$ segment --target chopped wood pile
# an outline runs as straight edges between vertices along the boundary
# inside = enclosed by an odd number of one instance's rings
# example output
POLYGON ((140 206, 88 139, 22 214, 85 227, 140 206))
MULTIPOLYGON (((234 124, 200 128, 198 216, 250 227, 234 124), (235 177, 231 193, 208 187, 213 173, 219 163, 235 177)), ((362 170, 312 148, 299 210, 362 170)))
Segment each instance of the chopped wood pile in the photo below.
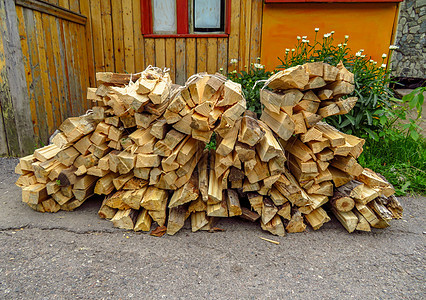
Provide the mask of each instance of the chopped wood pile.
POLYGON ((356 160, 362 152, 364 140, 341 132, 321 120, 329 116, 348 113, 354 106, 357 99, 343 97, 354 90, 353 75, 341 63, 336 67, 317 61, 278 72, 269 79, 261 93, 261 102, 265 106, 259 121, 253 112, 246 110, 246 102, 240 86, 220 74, 211 75, 204 73, 194 75, 182 86, 173 85, 168 73, 156 68, 150 68, 139 74, 97 73, 98 88, 89 88, 86 97, 94 102, 93 109, 84 116, 68 118, 59 128, 50 145, 37 150, 31 155, 21 158, 15 170, 20 176, 16 184, 22 188, 22 200, 35 210, 42 212, 73 211, 94 194, 105 195, 98 213, 101 218, 110 219, 116 227, 138 231, 150 231, 153 222, 166 227, 167 234, 173 235, 181 229, 189 217, 192 231, 212 229, 218 218, 238 216, 253 222, 259 221, 262 229, 281 236, 288 232, 303 232, 308 223, 315 231, 330 220, 328 213, 332 212, 349 233, 357 230, 368 231, 389 226, 389 220, 402 218, 402 208, 395 196, 393 186, 380 175, 361 167, 356 160), (217 148, 209 151, 205 146, 214 136, 217 148))

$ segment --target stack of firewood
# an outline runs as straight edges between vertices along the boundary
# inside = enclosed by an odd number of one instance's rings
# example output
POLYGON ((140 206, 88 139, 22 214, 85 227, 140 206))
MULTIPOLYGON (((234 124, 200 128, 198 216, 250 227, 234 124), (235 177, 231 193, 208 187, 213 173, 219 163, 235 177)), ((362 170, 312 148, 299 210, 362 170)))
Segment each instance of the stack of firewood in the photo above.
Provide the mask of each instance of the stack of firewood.
POLYGON ((173 235, 183 227, 186 219, 190 218, 192 231, 212 229, 217 218, 239 216, 252 222, 259 220, 262 228, 276 235, 304 231, 307 223, 315 230, 331 219, 326 212, 331 210, 350 233, 355 230, 370 230, 370 226, 380 228, 387 227, 389 218, 401 218, 402 209, 393 194, 393 188, 384 178, 370 170, 362 168, 355 159, 361 154, 364 140, 344 134, 320 120, 331 115, 348 113, 356 103, 356 98, 340 98, 353 91, 353 75, 340 64, 336 67, 321 63, 309 63, 274 74, 266 84, 269 88, 261 90, 261 100, 265 107, 259 121, 254 113, 246 110, 246 102, 240 86, 219 74, 210 75, 203 73, 192 76, 184 86, 173 85, 168 74, 157 68, 150 68, 137 75, 106 73, 97 73, 98 88, 88 88, 87 98, 93 101, 95 107, 85 115, 67 119, 59 128, 50 145, 36 150, 33 155, 22 158, 15 171, 21 175, 16 184, 22 188, 22 200, 35 210, 43 212, 55 212, 59 210, 73 210, 94 194, 105 195, 98 216, 111 220, 116 227, 138 231, 149 231, 153 222, 166 227, 167 234, 173 235), (207 150, 205 146, 212 138, 216 140, 216 150, 207 150))
MULTIPOLYGON (((273 89, 272 91, 263 89, 261 93, 261 101, 265 106, 261 118, 279 137, 288 159, 287 164, 290 171, 313 203, 298 208, 312 228, 317 229, 330 219, 320 206, 328 202, 331 210, 348 231, 361 230, 370 231, 370 226, 381 228, 388 226, 388 221, 392 218, 401 218, 402 208, 393 194, 395 190, 385 179, 358 164, 357 159, 363 150, 364 140, 341 132, 320 120, 329 116, 348 113, 355 105, 357 97, 342 98, 354 90, 354 76, 340 62, 336 67, 320 62, 313 62, 287 69, 273 75, 265 85, 273 89), (365 219, 373 221, 367 223, 365 219)), ((302 224, 299 230, 305 230, 302 224)))

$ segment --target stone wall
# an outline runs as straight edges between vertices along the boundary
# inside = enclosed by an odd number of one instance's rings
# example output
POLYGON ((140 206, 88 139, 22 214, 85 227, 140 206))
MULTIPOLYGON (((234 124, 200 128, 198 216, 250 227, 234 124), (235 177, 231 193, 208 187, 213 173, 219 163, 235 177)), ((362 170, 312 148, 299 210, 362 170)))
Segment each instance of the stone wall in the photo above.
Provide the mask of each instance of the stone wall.
POLYGON ((397 77, 426 78, 425 70, 426 60, 426 38, 425 34, 426 30, 426 0, 406 0, 401 3, 401 7, 395 45, 399 47, 399 49, 395 50, 392 55, 392 63, 391 67, 393 71, 392 74, 397 77))

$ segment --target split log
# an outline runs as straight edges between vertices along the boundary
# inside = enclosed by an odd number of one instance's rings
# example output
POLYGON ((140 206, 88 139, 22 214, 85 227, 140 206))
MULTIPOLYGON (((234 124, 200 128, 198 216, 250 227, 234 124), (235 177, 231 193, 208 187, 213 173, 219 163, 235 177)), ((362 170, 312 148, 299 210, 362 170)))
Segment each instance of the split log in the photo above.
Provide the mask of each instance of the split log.
POLYGON ((255 212, 252 211, 245 207, 241 207, 242 214, 239 216, 242 218, 249 221, 253 222, 257 221, 260 217, 260 215, 255 212))
POLYGON ((277 213, 278 211, 278 209, 274 204, 270 198, 266 197, 263 198, 263 203, 261 213, 261 220, 263 224, 267 224, 270 220, 272 220, 277 213))
POLYGON ((280 217, 281 216, 276 215, 267 223, 266 224, 261 221, 261 227, 263 230, 268 231, 273 234, 279 236, 285 236, 285 231, 284 226, 280 217))
POLYGON ((45 184, 36 184, 28 186, 27 186, 22 189, 22 201, 25 203, 36 205, 47 199, 48 199, 48 195, 45 184))
POLYGON ((124 210, 118 210, 117 212, 111 220, 113 222, 114 226, 115 227, 128 230, 133 230, 135 225, 136 220, 138 215, 136 210, 131 209, 128 209, 124 210))
POLYGON ((105 219, 112 219, 116 213, 117 211, 117 209, 112 208, 108 206, 105 204, 106 200, 104 200, 98 212, 99 217, 105 219))
POLYGON ((137 217, 136 222, 133 229, 135 231, 150 231, 151 227, 152 220, 151 217, 146 209, 142 209, 139 213, 137 217))
POLYGON ((229 213, 229 217, 236 216, 238 216, 242 214, 242 210, 240 204, 240 203, 237 192, 231 189, 227 189, 226 193, 227 195, 226 201, 227 199, 227 205, 229 213))
POLYGON ((148 210, 157 210, 155 211, 161 210, 164 201, 167 201, 168 195, 167 191, 151 186, 150 186, 145 193, 144 197, 142 198, 141 205, 144 208, 148 210))
POLYGON ((331 209, 332 211, 336 217, 349 233, 352 233, 356 228, 358 223, 358 219, 357 217, 352 211, 344 212, 339 211, 332 207, 331 209))
POLYGON ((179 207, 174 207, 169 209, 169 214, 167 226, 167 234, 169 235, 173 235, 177 233, 184 225, 186 218, 187 218, 185 206, 177 206, 179 207))
POLYGON ((306 230, 306 225, 304 222, 304 220, 300 212, 299 211, 295 211, 292 216, 287 226, 286 227, 287 232, 292 233, 298 232, 302 232, 306 230))
POLYGON ((331 220, 329 216, 328 216, 326 212, 323 208, 319 207, 311 212, 312 213, 307 214, 305 217, 308 222, 314 230, 318 230, 323 224, 331 220))
POLYGON ((227 200, 222 197, 223 200, 221 202, 214 204, 207 204, 207 216, 212 217, 228 217, 228 211, 227 200))
POLYGON ((61 151, 61 149, 55 145, 53 143, 52 145, 46 146, 42 148, 36 149, 33 154, 36 159, 42 162, 44 162, 51 159, 55 157, 57 153, 61 151))
POLYGON ((365 231, 369 232, 371 231, 371 227, 369 223, 361 213, 356 210, 352 211, 354 212, 358 219, 358 223, 356 227, 356 230, 361 231, 365 231))
POLYGON ((276 113, 265 108, 262 113, 260 119, 268 125, 278 136, 284 140, 288 140, 293 133, 295 129, 295 125, 293 121, 288 114, 282 111, 276 113))
POLYGON ((203 227, 208 224, 209 220, 206 214, 206 212, 197 212, 192 214, 191 215, 191 220, 192 232, 195 232, 199 230, 203 227))
POLYGON ((180 188, 175 191, 172 196, 168 207, 171 208, 176 207, 197 199, 199 196, 199 191, 197 182, 197 178, 193 175, 190 180, 184 185, 180 188))
MULTIPOLYGON (((288 89, 296 88, 297 89, 302 89, 308 84, 309 80, 309 75, 306 71, 304 67, 300 66, 295 66, 279 72, 275 73, 269 80, 269 87, 273 89, 283 90, 288 89)), ((336 74, 337 76, 337 71, 336 74)))

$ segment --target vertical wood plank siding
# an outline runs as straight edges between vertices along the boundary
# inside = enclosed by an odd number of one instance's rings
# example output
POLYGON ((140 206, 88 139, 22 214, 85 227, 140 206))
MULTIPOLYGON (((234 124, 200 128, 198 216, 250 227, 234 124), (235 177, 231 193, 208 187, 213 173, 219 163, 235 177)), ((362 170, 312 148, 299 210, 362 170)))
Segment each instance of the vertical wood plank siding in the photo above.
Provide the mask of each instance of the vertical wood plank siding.
MULTIPOLYGON (((91 44, 92 48, 88 50, 88 59, 94 60, 88 63, 89 69, 93 66, 95 72, 106 71, 130 73, 141 71, 149 65, 170 68, 171 76, 177 84, 183 84, 190 75, 203 71, 213 73, 222 68, 224 72, 247 69, 260 55, 261 27, 263 0, 231 0, 230 9, 231 17, 229 38, 144 38, 141 32, 141 21, 148 16, 141 16, 140 0, 80 0, 79 12, 87 17, 86 32, 89 25, 90 28, 92 43, 86 42, 86 48, 91 44), (234 65, 229 64, 231 59, 237 59, 238 63, 234 65), (92 50, 93 57, 89 57, 92 50)), ((63 1, 68 4, 69 9, 73 10, 71 1, 63 1)))
POLYGON ((260 56, 261 26, 263 6, 263 0, 230 0, 230 33, 228 37, 215 38, 195 37, 149 38, 141 35, 141 21, 148 16, 141 15, 141 0, 47 0, 51 4, 64 8, 86 18, 85 24, 76 23, 62 17, 34 10, 7 0, 0 0, 0 29, 2 33, 0 39, 0 92, 2 100, 0 107, 0 155, 18 156, 32 152, 34 148, 47 144, 49 137, 67 117, 83 114, 92 105, 85 98, 87 87, 96 86, 95 73, 107 71, 129 73, 140 72, 149 65, 170 68, 170 73, 174 83, 183 84, 189 76, 197 72, 228 72, 247 69, 260 56), (20 59, 11 59, 8 54, 11 50, 19 52, 20 59), (13 63, 17 64, 16 72, 12 72, 8 67, 13 63), (238 64, 231 64, 230 59, 238 59, 238 64), (20 78, 16 85, 11 79, 20 78), (8 20, 12 14, 15 21, 8 20))
MULTIPOLYGON (((0 116, 0 155, 21 156, 32 152, 36 148, 47 144, 50 136, 67 117, 83 114, 90 106, 85 96, 88 85, 95 84, 95 62, 93 51, 91 23, 84 24, 85 18, 80 15, 78 23, 42 10, 43 8, 29 8, 8 0, 0 0, 0 116)), ((90 0, 77 0, 63 1, 48 1, 53 5, 58 5, 78 13, 82 12, 90 14, 90 0)), ((71 15, 76 15, 69 12, 65 12, 71 15)))

